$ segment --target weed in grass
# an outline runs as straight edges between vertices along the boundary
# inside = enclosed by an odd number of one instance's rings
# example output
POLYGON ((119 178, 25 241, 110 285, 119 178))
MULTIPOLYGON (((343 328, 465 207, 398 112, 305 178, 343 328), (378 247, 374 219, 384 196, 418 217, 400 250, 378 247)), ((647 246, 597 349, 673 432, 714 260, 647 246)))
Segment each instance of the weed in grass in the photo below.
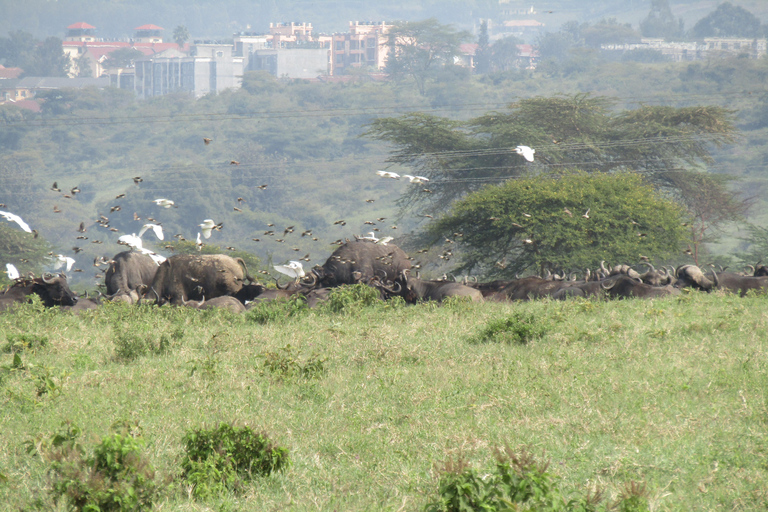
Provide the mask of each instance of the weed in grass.
POLYGON ((363 308, 380 303, 380 293, 374 288, 364 284, 356 284, 342 286, 335 288, 330 292, 328 300, 323 304, 323 308, 333 313, 350 313, 358 311, 363 308))
POLYGON ((185 480, 192 486, 192 495, 198 499, 205 499, 219 495, 227 490, 238 492, 242 490, 246 482, 257 476, 268 476, 274 472, 283 470, 289 465, 288 450, 273 443, 264 432, 259 433, 246 426, 240 427, 225 423, 221 423, 218 428, 208 430, 204 429, 196 429, 187 432, 182 440, 186 452, 181 464, 185 480))
POLYGON ((168 353, 173 342, 174 334, 168 335, 162 334, 156 343, 154 339, 154 335, 143 335, 126 330, 121 330, 116 332, 113 342, 115 347, 114 356, 115 360, 126 362, 151 354, 156 355, 162 355, 168 353))
POLYGON ((144 446, 143 439, 117 434, 104 437, 90 455, 77 441, 80 431, 75 426, 67 425, 67 431, 54 434, 48 442, 37 445, 39 452, 50 465, 51 494, 55 502, 64 499, 75 511, 142 510, 149 509, 160 491, 155 479, 154 469, 142 453, 144 446))
POLYGON ((191 365, 190 372, 190 377, 194 376, 194 374, 198 372, 206 378, 211 380, 214 379, 218 372, 218 366, 221 360, 213 354, 209 354, 204 358, 192 360, 187 363, 191 365))
POLYGON ((460 454, 456 460, 449 460, 440 471, 438 491, 440 498, 424 507, 427 512, 492 511, 532 510, 555 512, 606 512, 611 509, 626 512, 642 512, 650 510, 645 495, 645 486, 632 482, 626 486, 615 505, 604 503, 601 491, 566 500, 558 486, 555 477, 548 472, 548 463, 539 462, 528 452, 524 450, 518 453, 506 447, 495 450, 496 464, 493 470, 484 474, 471 467, 460 454))
POLYGON ((265 352, 260 356, 264 361, 262 366, 263 370, 280 379, 298 378, 309 380, 318 378, 324 374, 325 370, 324 364, 326 360, 315 353, 311 354, 303 363, 299 361, 300 356, 297 350, 289 344, 276 351, 269 351, 265 352))
POLYGON ((285 321, 287 318, 296 317, 306 313, 309 309, 306 300, 303 295, 296 294, 287 299, 282 299, 259 302, 254 303, 246 314, 246 320, 260 324, 264 324, 285 321))
POLYGON ((1 348, 2 352, 6 353, 29 352, 34 353, 47 345, 49 340, 48 336, 28 333, 26 334, 7 334, 7 343, 1 348))
POLYGON ((533 314, 529 314, 517 312, 506 318, 492 320, 486 326, 472 341, 476 343, 496 342, 525 344, 534 339, 540 338, 545 334, 547 330, 543 323, 535 318, 533 314))

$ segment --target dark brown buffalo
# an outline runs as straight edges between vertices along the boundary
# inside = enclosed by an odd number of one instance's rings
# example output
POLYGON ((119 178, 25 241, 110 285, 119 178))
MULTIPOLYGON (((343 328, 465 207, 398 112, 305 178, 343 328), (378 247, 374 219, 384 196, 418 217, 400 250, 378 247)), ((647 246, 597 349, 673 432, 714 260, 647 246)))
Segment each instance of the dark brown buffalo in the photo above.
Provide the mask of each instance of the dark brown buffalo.
POLYGON ((609 296, 616 298, 658 298, 680 294, 680 290, 670 285, 662 286, 652 286, 638 281, 638 280, 625 275, 617 276, 612 282, 602 282, 601 285, 606 291, 609 296))
POLYGON ((411 304, 423 301, 433 301, 440 302, 449 297, 468 297, 474 302, 483 302, 483 296, 480 290, 457 282, 436 281, 432 281, 409 277, 407 272, 402 272, 395 282, 396 287, 391 289, 392 294, 402 296, 406 302, 411 304))
POLYGON ((111 299, 123 300, 130 303, 137 302, 140 295, 136 290, 142 285, 150 286, 158 269, 158 265, 148 255, 133 251, 124 251, 114 256, 105 274, 106 293, 111 299))
POLYGON ((245 263, 241 258, 233 258, 227 255, 218 254, 214 255, 176 255, 168 259, 160 265, 149 290, 146 295, 148 299, 156 297, 158 306, 168 302, 175 305, 182 305, 185 301, 211 299, 225 295, 236 295, 242 288, 246 279, 253 282, 253 278, 248 275, 245 263))
POLYGON ((203 310, 219 308, 228 310, 234 313, 241 313, 246 311, 246 309, 242 302, 232 296, 227 295, 221 296, 208 300, 194 301, 185 301, 184 306, 196 309, 203 310))
POLYGON ((515 280, 488 298, 495 300, 516 300, 525 301, 550 296, 559 290, 571 286, 573 282, 544 279, 536 276, 533 276, 515 280))
POLYGON ((18 279, 4 294, 0 295, 4 303, 15 301, 20 302, 25 302, 29 300, 30 295, 37 294, 46 307, 61 306, 72 306, 76 304, 77 300, 76 294, 69 288, 66 277, 62 273, 57 275, 46 275, 42 277, 28 278, 18 279))
POLYGON ((675 272, 675 276, 677 280, 674 285, 679 288, 690 287, 705 291, 711 291, 715 284, 714 281, 707 278, 698 266, 688 264, 678 267, 675 272))
POLYGON ((750 291, 754 291, 759 293, 768 292, 768 276, 744 276, 737 274, 728 272, 712 273, 715 288, 725 290, 731 293, 737 293, 741 296, 745 296, 750 291))
POLYGON ((326 287, 331 287, 346 284, 366 283, 375 277, 392 280, 399 276, 402 271, 410 269, 411 264, 406 253, 396 246, 392 245, 382 245, 371 241, 359 240, 346 243, 338 248, 328 259, 322 267, 317 267, 312 271, 317 277, 320 284, 326 287))

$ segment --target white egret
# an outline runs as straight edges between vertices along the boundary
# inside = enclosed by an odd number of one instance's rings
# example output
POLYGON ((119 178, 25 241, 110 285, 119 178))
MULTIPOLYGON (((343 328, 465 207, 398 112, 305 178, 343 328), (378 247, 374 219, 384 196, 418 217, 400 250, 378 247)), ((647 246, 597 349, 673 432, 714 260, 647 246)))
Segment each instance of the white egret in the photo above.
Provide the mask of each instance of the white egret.
POLYGON ((377 240, 376 243, 382 245, 386 246, 392 239, 393 241, 393 237, 389 236, 388 236, 377 240))
POLYGON ((516 153, 523 156, 528 162, 534 162, 534 156, 535 150, 527 146, 520 145, 515 148, 516 153))
POLYGON ((146 223, 148 224, 144 224, 137 237, 142 237, 147 230, 151 228, 154 232, 158 239, 164 240, 164 236, 162 226, 158 224, 150 223, 146 223))
POLYGON ((143 248, 143 243, 140 237, 139 237, 134 233, 130 235, 123 235, 118 238, 118 244, 125 245, 135 249, 142 250, 143 248))
POLYGON ((66 264, 66 271, 70 271, 75 262, 73 258, 65 256, 61 254, 56 255, 56 260, 54 264, 54 270, 57 270, 66 264))
POLYGON ((375 235, 376 234, 372 231, 368 233, 370 235, 365 237, 360 237, 360 240, 366 240, 376 242, 380 241, 379 240, 375 235))
POLYGON ((408 178, 410 181, 410 183, 415 183, 419 184, 424 183, 429 181, 429 179, 425 177, 421 176, 403 175, 404 178, 408 178))
POLYGON ((378 170, 380 171, 376 171, 376 174, 382 177, 395 179, 399 179, 400 175, 396 173, 382 170, 378 170))
POLYGON ((292 260, 286 265, 274 265, 273 268, 279 272, 293 278, 297 279, 301 278, 305 276, 302 263, 299 261, 292 260))
POLYGON ((9 279, 14 280, 19 278, 20 274, 16 267, 12 264, 7 262, 6 267, 6 271, 9 279))
POLYGON ((203 236, 207 239, 210 238, 212 231, 216 226, 216 223, 211 219, 206 219, 198 226, 201 227, 203 236))
POLYGON ((15 222, 25 231, 32 234, 32 231, 28 224, 22 220, 19 216, 9 212, 0 211, 0 215, 10 222, 15 222))
POLYGON ((175 205, 174 201, 164 198, 158 198, 160 199, 155 199, 154 201, 157 205, 167 209, 175 206, 175 205))
POLYGON ((196 241, 196 246, 198 251, 202 251, 201 250, 204 244, 203 243, 201 239, 201 235, 198 231, 196 241))

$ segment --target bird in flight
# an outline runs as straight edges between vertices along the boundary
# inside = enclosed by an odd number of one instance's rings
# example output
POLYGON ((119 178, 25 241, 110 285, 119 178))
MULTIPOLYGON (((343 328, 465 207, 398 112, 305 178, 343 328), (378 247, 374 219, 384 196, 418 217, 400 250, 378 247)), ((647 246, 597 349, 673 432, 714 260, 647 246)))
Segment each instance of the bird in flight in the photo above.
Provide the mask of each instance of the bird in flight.
POLYGON ((206 219, 198 226, 201 227, 203 236, 207 239, 210 238, 213 229, 221 230, 222 224, 217 224, 211 219, 206 219))
POLYGON ((421 176, 403 175, 404 178, 408 178, 410 183, 416 183, 418 184, 428 182, 429 180, 428 178, 421 176))
POLYGON ((396 173, 382 170, 378 170, 380 171, 376 171, 376 174, 382 177, 394 179, 399 179, 400 175, 396 173))
POLYGON ((203 140, 203 141, 205 145, 209 145, 212 140, 213 139, 204 137, 203 140))
POLYGON ((571 211, 566 207, 564 209, 564 213, 565 213, 570 217, 574 216, 573 215, 571 211))
POLYGON ((18 279, 20 276, 20 274, 16 267, 12 264, 7 262, 6 267, 6 271, 9 279, 12 280, 18 279))
POLYGON ((534 162, 534 156, 535 150, 527 146, 520 145, 515 148, 516 153, 523 156, 528 162, 534 162))
POLYGON ((274 265, 273 268, 279 272, 283 274, 293 278, 298 279, 306 275, 303 269, 303 264, 299 261, 292 260, 288 264, 284 265, 274 265))
POLYGON ((589 213, 591 209, 592 208, 588 208, 588 210, 581 216, 584 218, 589 219, 589 213))
POLYGON ((66 271, 70 271, 75 262, 73 258, 65 256, 61 254, 56 255, 56 260, 54 264, 54 270, 57 270, 66 264, 66 271))
POLYGON ((159 240, 164 240, 164 236, 162 226, 158 224, 148 223, 144 224, 138 235, 140 238, 148 229, 152 229, 159 240))
POLYGON ((171 200, 164 198, 159 198, 152 201, 157 204, 157 205, 167 209, 172 207, 176 207, 175 202, 171 200))
POLYGON ((28 224, 22 220, 20 216, 14 214, 9 212, 0 211, 0 216, 4 217, 7 221, 11 222, 15 222, 25 231, 29 233, 34 232, 30 228, 28 224))

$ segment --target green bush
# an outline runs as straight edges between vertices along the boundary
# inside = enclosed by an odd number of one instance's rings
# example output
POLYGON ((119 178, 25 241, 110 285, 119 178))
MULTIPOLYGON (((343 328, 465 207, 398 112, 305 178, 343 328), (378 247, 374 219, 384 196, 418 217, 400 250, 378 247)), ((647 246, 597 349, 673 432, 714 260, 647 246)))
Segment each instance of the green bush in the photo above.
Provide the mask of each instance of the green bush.
POLYGON ((84 448, 75 441, 81 432, 76 428, 70 428, 64 433, 55 434, 42 452, 51 462, 50 471, 52 478, 51 492, 56 502, 63 497, 75 511, 111 511, 144 510, 151 508, 152 504, 158 493, 154 470, 142 452, 144 445, 143 440, 126 435, 115 434, 103 438, 100 444, 96 446, 90 456, 86 456, 84 448))
POLYGON ((438 487, 439 499, 424 507, 427 512, 494 512, 523 510, 557 512, 606 512, 612 510, 623 512, 643 512, 649 509, 644 487, 633 483, 627 486, 616 504, 603 503, 602 492, 566 500, 557 487, 555 478, 547 472, 548 464, 536 461, 530 453, 523 451, 519 454, 506 447, 496 450, 496 463, 493 471, 484 475, 469 466, 461 456, 455 461, 449 460, 442 469, 438 487))
POLYGON ((149 354, 160 355, 168 353, 172 344, 179 341, 183 336, 183 332, 178 329, 174 330, 171 334, 162 334, 156 342, 154 335, 142 335, 131 332, 127 329, 123 330, 116 330, 115 337, 113 341, 115 348, 115 359, 119 361, 130 361, 149 354))
POLYGON ((537 321, 533 314, 515 313, 507 318, 491 320, 473 341, 478 343, 491 342, 500 342, 525 344, 534 339, 540 338, 546 333, 546 327, 537 321))
POLYGON ((246 314, 246 319, 261 324, 284 321, 285 319, 306 313, 309 309, 305 297, 300 294, 296 294, 286 299, 282 299, 259 302, 254 303, 246 314))
POLYGON ((324 302, 324 307, 333 313, 352 312, 357 311, 362 308, 380 303, 380 295, 378 290, 370 286, 363 284, 356 284, 354 285, 346 285, 335 288, 330 292, 328 301, 324 302))
POLYGON ((218 428, 209 430, 199 429, 188 431, 183 438, 186 454, 182 462, 183 477, 193 486, 193 495, 200 500, 221 494, 224 490, 240 491, 246 482, 257 476, 267 476, 276 471, 281 471, 289 465, 288 450, 272 443, 265 433, 258 433, 247 427, 238 427, 222 422, 218 428))

